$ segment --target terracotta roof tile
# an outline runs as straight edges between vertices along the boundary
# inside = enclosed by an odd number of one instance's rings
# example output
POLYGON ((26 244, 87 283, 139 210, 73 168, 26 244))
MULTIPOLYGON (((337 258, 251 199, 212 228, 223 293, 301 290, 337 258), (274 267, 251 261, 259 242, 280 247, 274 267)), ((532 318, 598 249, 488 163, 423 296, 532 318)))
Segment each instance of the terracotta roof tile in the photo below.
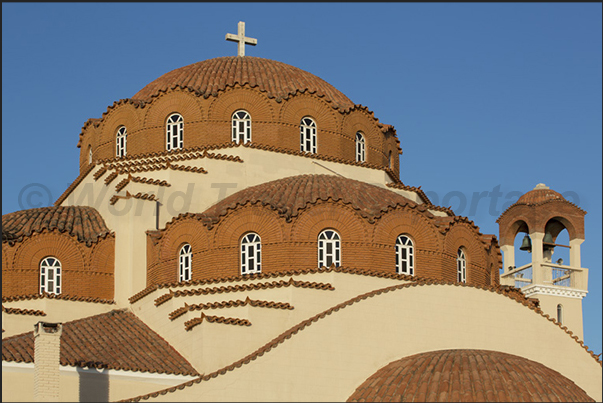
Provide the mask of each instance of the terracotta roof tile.
POLYGON ((349 108, 354 105, 351 100, 327 82, 312 74, 295 67, 277 61, 255 57, 220 57, 199 62, 179 68, 167 73, 150 83, 131 98, 148 102, 160 93, 178 87, 187 89, 205 97, 216 96, 219 92, 236 85, 248 85, 266 93, 271 98, 275 98, 277 102, 299 92, 306 92, 318 95, 333 104, 334 108, 349 108))
POLYGON ((28 315, 37 316, 46 316, 46 312, 39 310, 27 309, 23 309, 11 307, 6 308, 3 304, 2 306, 2 311, 6 313, 7 314, 28 315))
POLYGON ((77 238, 78 242, 85 242, 89 246, 93 243, 106 236, 110 233, 102 217, 95 208, 85 206, 55 206, 24 210, 2 215, 3 241, 13 242, 22 241, 24 237, 30 236, 34 233, 40 233, 44 231, 51 231, 56 230, 62 233, 65 232, 69 235, 77 238), (9 235, 5 239, 5 232, 9 235))
POLYGON ((293 306, 288 303, 278 302, 273 301, 253 300, 248 297, 244 300, 233 300, 209 303, 192 304, 190 305, 185 303, 183 307, 177 309, 169 314, 169 318, 173 320, 181 316, 188 311, 193 311, 209 309, 227 308, 250 305, 254 307, 262 307, 271 308, 293 310, 293 306))
POLYGON ((221 316, 215 316, 205 315, 203 312, 200 317, 189 320, 184 323, 184 326, 187 331, 189 331, 194 327, 200 324, 204 321, 207 321, 211 323, 215 323, 235 325, 242 326, 251 326, 251 322, 248 319, 232 318, 221 316))
POLYGON ((426 211, 426 207, 418 204, 392 191, 363 182, 333 175, 298 175, 277 180, 246 188, 224 199, 201 214, 186 213, 172 219, 166 226, 183 217, 195 217, 211 228, 222 216, 242 205, 258 203, 273 209, 288 220, 297 215, 310 204, 314 204, 321 200, 340 201, 356 210, 360 215, 372 222, 390 209, 400 206, 408 206, 421 211, 430 218, 434 218, 432 214, 426 211))
POLYGON ((64 294, 50 294, 46 292, 42 294, 37 294, 21 295, 9 297, 2 297, 2 302, 11 302, 16 301, 27 300, 44 299, 42 298, 65 300, 71 301, 88 302, 108 304, 112 304, 116 303, 112 300, 97 298, 77 296, 68 295, 64 294))
MULTIPOLYGON (((64 323, 61 338, 61 365, 104 368, 159 373, 187 375, 200 375, 176 350, 132 313, 126 310, 115 310, 107 313, 64 323)), ((3 339, 2 344, 2 361, 34 362, 34 343, 33 332, 29 332, 3 339)))
POLYGON ((462 349, 434 351, 413 355, 393 362, 382 368, 369 378, 349 397, 348 401, 414 401, 418 402, 435 401, 513 401, 595 401, 572 381, 559 373, 541 364, 522 357, 495 351, 462 349))

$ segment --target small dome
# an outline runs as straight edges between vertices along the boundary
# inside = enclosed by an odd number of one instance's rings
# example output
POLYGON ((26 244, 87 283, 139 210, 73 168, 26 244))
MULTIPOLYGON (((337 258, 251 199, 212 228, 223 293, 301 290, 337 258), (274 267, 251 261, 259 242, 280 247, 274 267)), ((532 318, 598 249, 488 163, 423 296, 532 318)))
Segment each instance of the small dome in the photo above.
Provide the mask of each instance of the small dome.
POLYGON ((468 401, 472 402, 487 401, 501 402, 508 401, 567 401, 595 401, 572 381, 559 373, 539 363, 517 356, 496 351, 460 349, 435 351, 418 354, 395 361, 382 368, 369 378, 348 398, 348 402, 367 401, 410 401, 421 402, 468 401))
POLYGON ((246 56, 242 57, 234 56, 210 59, 176 69, 163 75, 146 86, 131 98, 147 102, 155 95, 162 91, 177 87, 187 88, 205 96, 215 95, 228 87, 232 87, 236 84, 243 85, 247 84, 264 92, 271 98, 287 98, 297 92, 307 91, 322 97, 333 103, 334 107, 345 109, 354 106, 351 100, 327 82, 312 74, 293 66, 280 62, 262 58, 246 56))
POLYGON ((551 189, 547 186, 542 183, 540 183, 532 190, 528 192, 521 196, 515 204, 537 204, 548 201, 556 199, 561 200, 565 200, 563 196, 559 193, 551 189))
POLYGON ((296 215, 309 204, 315 204, 319 199, 325 201, 329 199, 342 202, 351 206, 362 216, 371 221, 378 217, 384 212, 399 205, 409 205, 421 211, 426 211, 426 205, 418 205, 414 202, 398 194, 386 189, 355 180, 333 175, 313 175, 307 174, 283 178, 244 189, 226 198, 204 212, 201 216, 215 220, 227 213, 229 209, 234 209, 240 205, 260 203, 262 205, 270 206, 284 216, 289 218, 296 215))

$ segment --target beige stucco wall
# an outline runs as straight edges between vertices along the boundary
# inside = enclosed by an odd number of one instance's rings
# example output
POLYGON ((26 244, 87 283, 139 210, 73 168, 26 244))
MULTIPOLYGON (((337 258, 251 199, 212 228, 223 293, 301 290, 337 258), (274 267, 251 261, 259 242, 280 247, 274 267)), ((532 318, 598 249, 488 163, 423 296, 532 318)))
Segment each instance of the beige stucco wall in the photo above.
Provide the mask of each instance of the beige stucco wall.
POLYGON ((331 314, 307 327, 264 355, 239 368, 182 390, 157 397, 160 401, 344 401, 365 379, 390 362, 410 355, 434 350, 463 348, 493 350, 521 356, 540 363, 559 372, 573 381, 597 401, 601 401, 601 365, 565 332, 545 318, 513 300, 492 292, 473 288, 441 285, 432 285, 405 288, 368 298, 331 314))
POLYGON ((168 289, 157 290, 132 305, 132 311, 180 352, 201 373, 207 373, 223 367, 251 353, 280 334, 304 320, 348 299, 367 292, 396 284, 403 284, 405 281, 343 273, 329 272, 278 277, 261 280, 247 281, 243 280, 199 286, 178 287, 173 290, 186 290, 278 281, 287 281, 291 278, 298 281, 330 283, 336 290, 326 290, 299 288, 293 286, 213 294, 175 297, 157 307, 153 304, 155 299, 168 293, 168 289), (246 306, 228 308, 206 309, 202 311, 190 311, 172 321, 168 315, 186 303, 190 305, 204 303, 240 300, 244 300, 248 297, 253 300, 260 300, 289 303, 295 308, 291 310, 246 306), (206 315, 230 317, 249 320, 252 326, 242 326, 204 322, 186 332, 184 325, 186 321, 201 316, 202 312, 206 315))
MULTIPOLYGON (((224 198, 246 188, 270 181, 301 174, 336 174, 382 187, 404 196, 418 203, 423 203, 415 192, 388 188, 384 185, 392 180, 384 171, 357 166, 244 147, 211 151, 216 154, 239 156, 244 163, 207 158, 177 162, 177 164, 203 168, 209 173, 205 174, 187 172, 170 169, 161 171, 141 172, 132 176, 164 180, 172 185, 167 187, 131 182, 119 193, 115 193, 115 186, 128 175, 120 175, 108 185, 103 184, 108 172, 95 181, 93 175, 100 167, 93 169, 78 185, 61 205, 85 205, 95 207, 105 219, 107 226, 116 234, 115 251, 115 300, 121 306, 127 306, 127 298, 146 287, 146 253, 146 236, 145 231, 156 229, 155 202, 136 199, 120 199, 112 206, 108 201, 116 194, 125 195, 127 190, 131 195, 140 192, 156 194, 162 204, 159 213, 159 228, 163 228, 166 222, 181 213, 189 212, 200 213, 224 198)), ((441 212, 433 211, 437 215, 446 215, 441 212)))
POLYGON ((563 308, 562 323, 565 326, 581 339, 583 339, 583 323, 582 298, 563 297, 551 295, 538 294, 534 294, 533 297, 538 298, 542 311, 557 320, 557 305, 561 304, 563 308))
MULTIPOLYGON (((74 367, 60 366, 60 390, 59 401, 69 402, 86 401, 114 401, 123 399, 133 395, 143 394, 183 383, 195 378, 190 376, 154 374, 129 371, 84 369, 74 367)), ((2 401, 8 401, 23 402, 34 401, 33 387, 34 377, 34 364, 2 362, 2 401)))

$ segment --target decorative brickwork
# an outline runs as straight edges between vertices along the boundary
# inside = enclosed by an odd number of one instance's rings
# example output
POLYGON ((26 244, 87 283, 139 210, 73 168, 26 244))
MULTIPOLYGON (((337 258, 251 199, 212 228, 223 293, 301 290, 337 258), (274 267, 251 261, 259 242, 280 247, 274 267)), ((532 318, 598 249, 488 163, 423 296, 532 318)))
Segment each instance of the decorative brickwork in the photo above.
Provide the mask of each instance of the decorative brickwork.
POLYGON ((11 257, 10 261, 3 261, 2 272, 2 290, 3 298, 30 295, 38 295, 40 291, 40 261, 49 256, 53 256, 61 262, 61 294, 85 298, 95 298, 105 300, 113 300, 114 292, 114 249, 115 237, 111 235, 101 238, 91 247, 86 247, 84 243, 80 243, 65 233, 60 233, 57 229, 50 232, 35 233, 13 246, 6 243, 2 244, 3 254, 11 257))
POLYGON ((182 115, 184 120, 184 150, 231 141, 231 116, 236 110, 243 109, 250 113, 252 121, 252 141, 285 150, 300 151, 299 126, 301 118, 309 115, 317 122, 318 130, 317 138, 318 154, 327 158, 336 158, 355 163, 355 133, 359 130, 366 134, 367 142, 367 163, 390 169, 398 179, 400 146, 393 127, 380 123, 366 107, 355 105, 339 91, 319 78, 292 66, 266 59, 247 57, 241 61, 236 58, 217 58, 187 66, 166 74, 147 86, 130 100, 122 100, 109 107, 101 119, 91 119, 83 126, 78 145, 81 149, 80 172, 89 168, 88 147, 92 149, 93 163, 115 157, 115 141, 117 130, 122 124, 128 129, 127 157, 153 152, 163 152, 166 148, 165 121, 169 115, 176 112, 182 115), (218 66, 227 70, 209 72, 218 66), (271 79, 275 75, 284 76, 277 80, 271 79), (143 96, 144 101, 134 99, 143 96), (286 76, 294 81, 287 82, 286 76), (246 80, 245 74, 252 74, 246 80))
POLYGON ((426 208, 390 191, 353 180, 326 175, 301 175, 271 182, 245 189, 225 199, 201 214, 184 214, 171 220, 164 230, 147 232, 149 253, 147 285, 172 283, 177 280, 178 250, 185 242, 193 246, 192 281, 240 275, 240 239, 248 232, 256 232, 262 239, 262 272, 267 273, 318 266, 317 238, 323 229, 334 229, 341 236, 341 264, 346 266, 367 267, 386 273, 395 271, 395 242, 398 235, 405 234, 415 242, 415 275, 456 282, 456 255, 459 247, 463 246, 468 257, 468 270, 467 281, 472 284, 487 285, 499 283, 500 256, 497 243, 492 244, 492 235, 485 238, 471 221, 461 217, 435 217, 426 208))

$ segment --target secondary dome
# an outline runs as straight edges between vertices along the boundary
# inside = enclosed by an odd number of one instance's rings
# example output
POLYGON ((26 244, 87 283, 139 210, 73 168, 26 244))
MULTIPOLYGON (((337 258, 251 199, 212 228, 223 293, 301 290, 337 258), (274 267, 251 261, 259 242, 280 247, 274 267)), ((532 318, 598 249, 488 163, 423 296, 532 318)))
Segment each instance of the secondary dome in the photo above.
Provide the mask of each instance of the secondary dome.
POLYGON ((258 203, 271 207, 287 218, 295 216, 309 204, 313 204, 320 200, 325 200, 341 201, 356 210, 362 216, 371 221, 378 217, 389 209, 398 205, 415 207, 421 211, 425 211, 427 207, 418 204, 392 191, 363 182, 333 175, 319 175, 305 174, 276 180, 247 188, 232 195, 206 210, 201 216, 216 220, 227 213, 228 209, 234 209, 241 205, 258 203))
POLYGON ((258 88, 272 98, 287 98, 297 92, 308 91, 326 99, 335 107, 344 109, 354 106, 353 102, 329 83, 314 75, 298 68, 281 62, 262 58, 246 56, 242 57, 233 56, 210 59, 179 68, 167 73, 150 83, 132 97, 147 102, 160 92, 177 87, 187 88, 207 97, 211 95, 216 96, 218 92, 236 84, 243 85, 247 84, 258 88))
POLYGON ((363 401, 410 401, 421 402, 468 401, 472 402, 487 401, 501 402, 508 401, 526 402, 537 401, 595 401, 572 381, 559 373, 539 363, 517 356, 495 351, 465 349, 434 351, 410 356, 390 363, 371 376, 348 398, 348 402, 363 401))
POLYGON ((563 196, 559 193, 551 189, 543 183, 540 183, 532 190, 528 192, 521 196, 515 204, 537 204, 548 201, 557 199, 558 200, 565 200, 563 196))

